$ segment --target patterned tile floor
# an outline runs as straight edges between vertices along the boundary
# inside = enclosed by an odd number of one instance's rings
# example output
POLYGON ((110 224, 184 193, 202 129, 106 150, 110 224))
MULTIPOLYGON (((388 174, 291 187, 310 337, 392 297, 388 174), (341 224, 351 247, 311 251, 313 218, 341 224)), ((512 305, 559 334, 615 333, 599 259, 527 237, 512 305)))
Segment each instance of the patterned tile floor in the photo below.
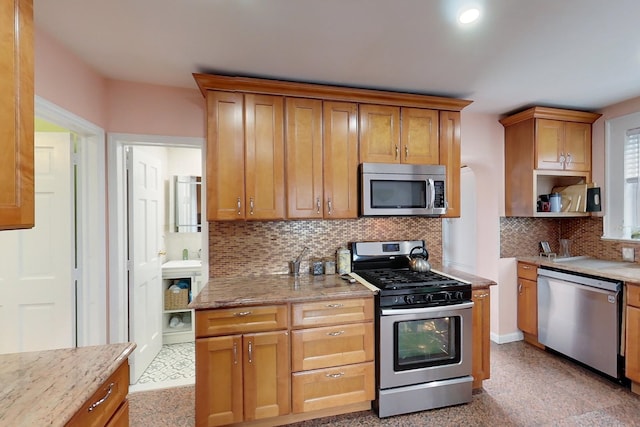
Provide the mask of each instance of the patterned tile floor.
POLYGON ((130 386, 130 391, 134 392, 180 386, 191 385, 195 384, 195 347, 194 342, 163 345, 162 349, 139 379, 136 384, 130 386))

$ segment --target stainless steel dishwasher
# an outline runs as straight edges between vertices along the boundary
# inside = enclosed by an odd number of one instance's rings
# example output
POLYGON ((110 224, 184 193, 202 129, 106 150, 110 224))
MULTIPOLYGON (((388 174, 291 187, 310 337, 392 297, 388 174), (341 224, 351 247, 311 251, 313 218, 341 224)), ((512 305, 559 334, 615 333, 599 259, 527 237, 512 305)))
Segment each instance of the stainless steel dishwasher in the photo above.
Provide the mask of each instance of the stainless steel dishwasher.
POLYGON ((620 355, 622 282, 608 279, 562 272, 541 267, 538 271, 537 285, 538 295, 538 341, 548 347, 618 380, 623 378, 624 361, 620 355))

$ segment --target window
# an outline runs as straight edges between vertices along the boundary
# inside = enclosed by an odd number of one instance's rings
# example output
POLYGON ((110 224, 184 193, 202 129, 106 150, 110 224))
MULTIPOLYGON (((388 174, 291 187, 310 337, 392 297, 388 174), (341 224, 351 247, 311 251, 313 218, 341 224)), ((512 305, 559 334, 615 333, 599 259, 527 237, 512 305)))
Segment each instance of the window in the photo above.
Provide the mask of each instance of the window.
POLYGON ((606 150, 606 166, 604 234, 604 238, 640 240, 640 112, 607 121, 606 150))

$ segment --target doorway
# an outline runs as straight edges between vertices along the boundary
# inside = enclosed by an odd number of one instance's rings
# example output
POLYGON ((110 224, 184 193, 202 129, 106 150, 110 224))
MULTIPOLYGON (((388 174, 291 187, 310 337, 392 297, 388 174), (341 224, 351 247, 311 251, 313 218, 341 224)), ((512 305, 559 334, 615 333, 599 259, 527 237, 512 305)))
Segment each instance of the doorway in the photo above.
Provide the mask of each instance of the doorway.
MULTIPOLYGON (((138 346, 129 361, 132 366, 130 382, 134 385, 152 360, 148 354, 144 357, 139 354, 139 349, 147 349, 147 342, 140 341, 146 339, 153 340, 154 331, 148 331, 146 338, 140 338, 140 333, 135 326, 144 322, 147 316, 157 320, 156 316, 161 314, 162 306, 154 296, 147 300, 157 302, 148 307, 139 305, 146 298, 135 297, 133 283, 136 273, 131 256, 136 254, 131 251, 133 241, 140 241, 141 237, 135 234, 140 226, 131 226, 140 212, 135 212, 141 203, 131 201, 128 177, 135 172, 127 170, 127 151, 145 152, 160 159, 160 163, 168 164, 169 159, 180 158, 179 151, 184 150, 192 151, 196 148, 199 153, 198 164, 190 170, 204 171, 204 138, 161 137, 147 135, 111 134, 108 138, 109 221, 110 225, 109 258, 110 284, 110 338, 112 342, 135 341, 138 346)), ((176 259, 170 244, 174 239, 167 226, 169 222, 166 203, 169 199, 169 176, 176 172, 166 171, 162 173, 163 187, 160 197, 164 207, 158 236, 148 238, 144 244, 149 246, 146 252, 150 259, 154 256, 160 257, 155 276, 160 276, 159 265, 169 259, 176 259)), ((197 233, 198 245, 202 259, 207 259, 207 224, 204 223, 201 233, 197 233)), ((140 291, 137 295, 152 295, 161 292, 162 283, 145 284, 150 294, 140 291)), ((208 273, 208 263, 203 262, 203 276, 208 273)))
POLYGON ((104 189, 104 133, 102 129, 40 97, 35 96, 35 151, 36 221, 34 229, 6 231, 0 236, 2 260, 0 291, 4 295, 0 317, 4 325, 12 325, 0 331, 0 352, 5 353, 102 344, 106 344, 106 225, 104 189))

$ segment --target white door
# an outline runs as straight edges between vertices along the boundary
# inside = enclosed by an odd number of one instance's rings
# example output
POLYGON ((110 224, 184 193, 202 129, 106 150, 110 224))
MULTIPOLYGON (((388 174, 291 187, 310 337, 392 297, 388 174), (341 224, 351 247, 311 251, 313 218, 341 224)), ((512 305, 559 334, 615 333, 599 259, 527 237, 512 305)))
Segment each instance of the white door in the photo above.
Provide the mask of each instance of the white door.
POLYGON ((137 346, 131 359, 130 383, 134 384, 159 352, 162 346, 162 288, 161 265, 159 253, 161 247, 161 217, 163 210, 163 181, 160 169, 160 161, 144 152, 144 148, 131 146, 128 150, 128 197, 129 275, 129 337, 137 346))
POLYGON ((463 167, 461 170, 461 210, 459 218, 445 218, 443 224, 443 265, 469 273, 474 274, 476 270, 477 216, 476 181, 474 171, 469 167, 463 167))
POLYGON ((74 245, 73 208, 71 173, 71 133, 48 133, 36 132, 35 140, 35 227, 29 230, 9 231, 0 231, 0 326, 0 353, 4 353, 75 347, 76 343, 75 316, 76 312, 75 283, 73 276, 74 245))

